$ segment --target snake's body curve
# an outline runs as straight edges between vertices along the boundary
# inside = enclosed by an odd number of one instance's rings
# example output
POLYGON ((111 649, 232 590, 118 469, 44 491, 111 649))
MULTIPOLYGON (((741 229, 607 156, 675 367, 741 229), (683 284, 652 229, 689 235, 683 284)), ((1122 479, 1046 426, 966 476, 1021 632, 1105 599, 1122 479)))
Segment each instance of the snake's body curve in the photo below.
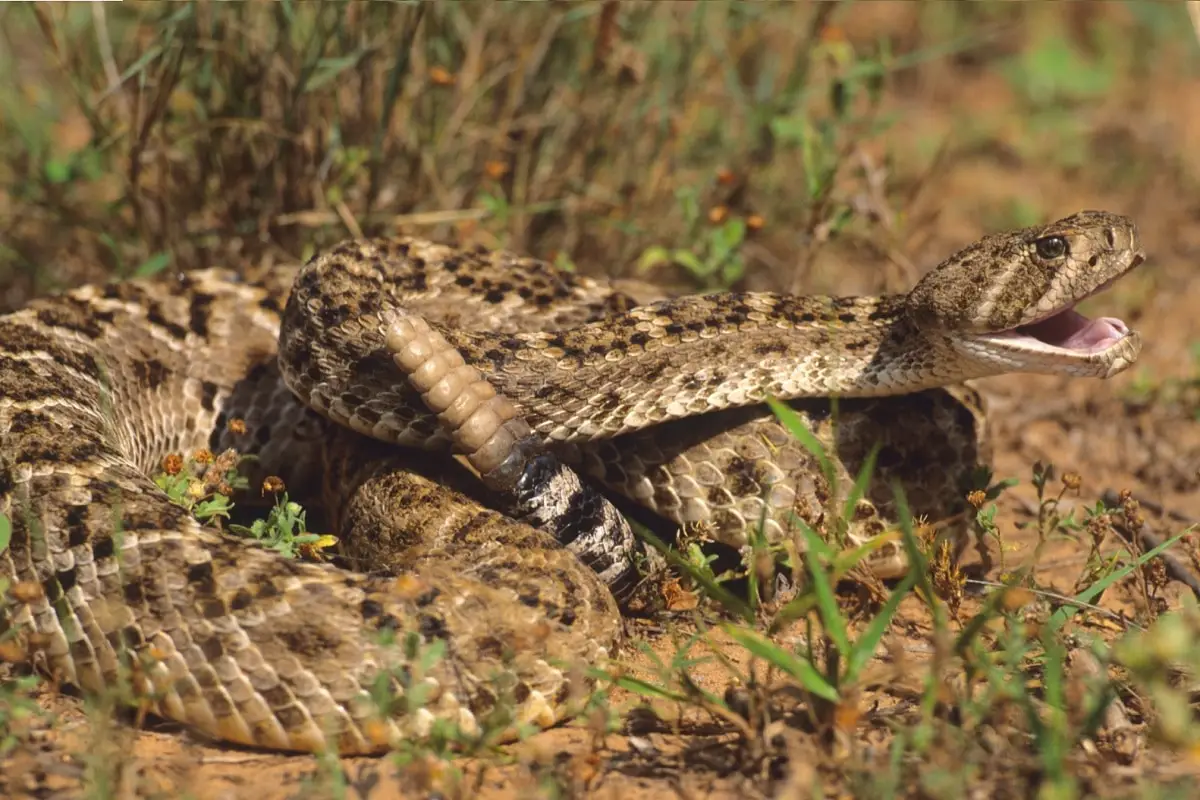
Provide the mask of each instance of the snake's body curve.
POLYGON ((0 578, 8 582, 3 627, 38 669, 91 692, 126 684, 155 711, 222 740, 277 749, 377 753, 444 720, 468 731, 523 722, 549 726, 567 714, 586 681, 566 663, 601 663, 620 643, 620 620, 611 590, 627 585, 635 544, 622 518, 581 474, 627 495, 633 502, 737 545, 760 517, 780 536, 794 513, 816 522, 829 490, 814 463, 759 405, 768 394, 789 398, 846 469, 882 438, 881 469, 906 480, 919 504, 937 508, 959 501, 948 487, 982 455, 975 397, 954 383, 1021 369, 1105 377, 1126 368, 1138 355, 1141 340, 1117 320, 1086 320, 1072 307, 1143 260, 1135 227, 1123 216, 1085 211, 1047 226, 988 237, 948 259, 906 296, 836 299, 729 293, 639 305, 604 283, 562 274, 535 260, 401 239, 349 242, 300 267, 277 267, 249 282, 224 269, 199 270, 167 280, 80 287, 0 318, 0 508, 12 522, 12 540, 0 556, 0 578), (290 560, 245 540, 199 524, 164 495, 150 478, 167 454, 228 447, 258 455, 267 470, 285 472, 289 488, 325 498, 354 570, 290 560), (453 448, 465 454, 480 477, 419 453, 453 448), (826 396, 845 395, 837 430, 828 423, 826 396), (499 498, 504 514, 479 501, 499 498))

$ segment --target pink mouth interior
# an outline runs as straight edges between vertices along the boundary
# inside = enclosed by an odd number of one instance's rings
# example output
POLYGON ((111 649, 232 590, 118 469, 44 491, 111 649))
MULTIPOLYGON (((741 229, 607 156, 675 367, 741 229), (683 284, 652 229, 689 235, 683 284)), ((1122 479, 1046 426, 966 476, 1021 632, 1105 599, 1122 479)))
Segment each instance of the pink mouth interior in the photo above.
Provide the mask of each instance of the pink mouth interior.
POLYGON ((1070 307, 1042 321, 1017 328, 1016 333, 1029 336, 1048 345, 1083 353, 1093 353, 1106 350, 1130 332, 1123 320, 1105 317, 1092 320, 1070 307))

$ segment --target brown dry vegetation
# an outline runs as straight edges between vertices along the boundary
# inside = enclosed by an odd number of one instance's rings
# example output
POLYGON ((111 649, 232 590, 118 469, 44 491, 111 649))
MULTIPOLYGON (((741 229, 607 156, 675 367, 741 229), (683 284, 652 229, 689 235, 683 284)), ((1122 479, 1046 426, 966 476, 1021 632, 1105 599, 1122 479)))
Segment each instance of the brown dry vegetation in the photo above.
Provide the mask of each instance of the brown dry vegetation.
MULTIPOLYGON (((1200 732, 1190 706, 1198 624, 1159 560, 1129 571, 1068 621, 1058 616, 1079 593, 1136 560, 1145 542, 1127 545, 1115 529, 1142 524, 1161 540, 1183 533, 1200 514, 1198 409, 1200 205, 1200 50, 1185 4, 629 3, 196 4, 9 4, 0 13, 0 306, 5 311, 38 294, 85 281, 226 263, 251 272, 268 261, 302 259, 343 237, 405 231, 447 241, 513 247, 588 273, 653 280, 679 290, 719 287, 861 293, 903 289, 929 266, 981 234, 1099 207, 1135 217, 1151 260, 1091 307, 1125 319, 1147 342, 1138 366, 1108 382, 1013 376, 982 382, 994 419, 996 477, 1021 481, 998 498, 991 566, 964 585, 935 568, 936 616, 916 594, 905 598, 866 671, 828 708, 731 637, 767 622, 722 629, 715 603, 635 624, 629 669, 675 698, 649 698, 630 682, 607 693, 613 717, 595 716, 497 753, 465 759, 423 749, 377 760, 278 756, 207 745, 172 727, 148 720, 140 732, 106 706, 7 681, 0 691, 0 784, 7 795, 118 797, 660 796, 1191 796, 1200 732), (1055 513, 1082 521, 1107 489, 1141 500, 1076 529, 1056 523, 1055 513), (706 632, 688 685, 671 661, 696 631, 706 632), (1037 462, 1056 467, 1043 507, 1032 479, 1037 462), (1004 579, 1025 588, 995 592, 1004 579)), ((859 637, 875 611, 848 594, 840 610, 859 637)), ((1199 571, 1197 543, 1187 536, 1168 551, 1185 571, 1199 571)), ((774 644, 796 653, 803 626, 771 631, 774 644)))

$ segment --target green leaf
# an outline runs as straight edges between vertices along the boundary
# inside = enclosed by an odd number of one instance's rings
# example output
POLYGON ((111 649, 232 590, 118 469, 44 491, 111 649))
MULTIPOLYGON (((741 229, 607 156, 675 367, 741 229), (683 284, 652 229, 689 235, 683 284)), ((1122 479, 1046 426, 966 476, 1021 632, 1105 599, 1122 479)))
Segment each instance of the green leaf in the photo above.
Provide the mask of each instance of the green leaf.
POLYGON ((12 533, 11 520, 4 514, 0 513, 0 552, 4 552, 10 546, 12 533))
POLYGON ((744 239, 746 227, 745 223, 740 217, 729 220, 714 232, 712 237, 713 247, 712 262, 725 262, 730 256, 741 244, 744 239))
POLYGON ((667 263, 671 261, 670 251, 666 248, 661 246, 652 246, 644 250, 637 263, 636 270, 640 274, 667 263))
POLYGON ((56 184, 63 184, 70 180, 72 171, 69 161, 58 159, 54 159, 47 161, 44 167, 45 178, 51 183, 56 184))
POLYGON ((672 254, 672 260, 683 266, 695 276, 702 277, 709 275, 713 270, 700 259, 700 258, 690 251, 682 249, 677 249, 672 254))
POLYGON ((171 254, 166 251, 160 251, 150 257, 135 269, 133 275, 138 278, 149 277, 153 276, 163 271, 171 262, 171 254))

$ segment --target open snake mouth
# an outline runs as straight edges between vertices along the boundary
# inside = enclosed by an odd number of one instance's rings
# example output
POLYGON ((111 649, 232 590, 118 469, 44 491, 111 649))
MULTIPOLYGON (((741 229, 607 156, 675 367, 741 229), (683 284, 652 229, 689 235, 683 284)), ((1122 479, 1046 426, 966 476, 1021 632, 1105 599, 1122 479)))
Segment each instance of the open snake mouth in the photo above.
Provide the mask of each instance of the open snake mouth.
POLYGON ((1117 318, 1107 317, 1091 319, 1077 312, 1073 305, 1044 320, 1017 328, 1011 333, 1017 336, 1030 338, 1043 345, 1084 354, 1101 352, 1113 346, 1130 332, 1125 322, 1117 318))
POLYGON ((1001 335, 1007 338, 1021 340, 1025 344, 1040 350, 1050 349, 1082 355, 1102 353, 1115 345, 1131 333, 1129 327, 1122 319, 1111 317, 1090 318, 1075 310, 1078 303, 1103 292, 1132 269, 1142 263, 1144 258, 1138 254, 1122 273, 1101 284, 1082 298, 1042 319, 1018 327, 1001 335))

